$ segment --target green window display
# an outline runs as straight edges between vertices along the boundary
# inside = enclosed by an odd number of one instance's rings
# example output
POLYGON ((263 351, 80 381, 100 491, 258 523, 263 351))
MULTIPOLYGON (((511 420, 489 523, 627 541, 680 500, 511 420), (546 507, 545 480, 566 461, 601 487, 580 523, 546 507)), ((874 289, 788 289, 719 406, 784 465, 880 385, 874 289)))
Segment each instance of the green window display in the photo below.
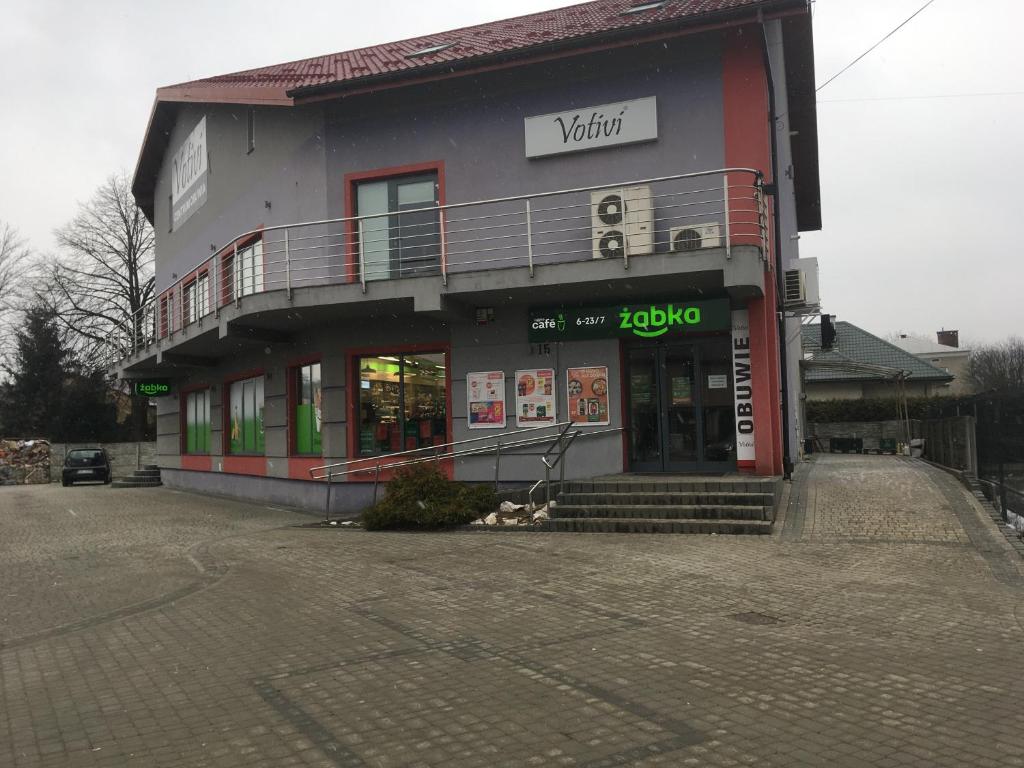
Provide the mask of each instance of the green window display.
POLYGON ((209 389, 188 393, 186 400, 186 440, 185 453, 190 454, 210 454, 211 440, 210 395, 209 389))
POLYGON ((230 385, 229 437, 228 449, 230 454, 259 455, 264 453, 265 447, 264 420, 264 380, 262 376, 233 382, 230 385))
POLYGON ((294 369, 295 383, 295 453, 302 455, 321 455, 322 451, 321 437, 322 417, 321 363, 314 363, 294 369))

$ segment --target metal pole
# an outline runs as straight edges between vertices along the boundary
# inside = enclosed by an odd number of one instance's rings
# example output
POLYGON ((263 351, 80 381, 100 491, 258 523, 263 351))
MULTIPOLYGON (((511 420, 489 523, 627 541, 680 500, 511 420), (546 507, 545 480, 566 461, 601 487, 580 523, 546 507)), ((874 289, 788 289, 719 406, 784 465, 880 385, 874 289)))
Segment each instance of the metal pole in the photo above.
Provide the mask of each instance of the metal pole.
POLYGON ((375 506, 377 502, 378 490, 381 469, 380 462, 378 459, 376 466, 374 485, 373 499, 373 503, 375 506))
POLYGON ((330 510, 332 483, 333 472, 329 469, 327 479, 327 485, 324 520, 326 522, 330 520, 330 510))
POLYGON ((448 282, 447 278, 446 249, 445 213, 443 208, 439 211, 440 237, 440 247, 441 251, 440 255, 442 280, 444 286, 447 286, 448 282))
POLYGON ((241 297, 240 297, 242 282, 239 278, 240 271, 239 270, 240 266, 238 262, 238 244, 236 240, 234 244, 234 254, 232 263, 233 283, 232 289, 236 303, 236 306, 240 304, 241 297))
POLYGON ((567 449, 563 442, 563 436, 560 434, 558 438, 559 454, 559 474, 560 492, 564 486, 565 480, 565 457, 567 449))
POLYGON ((495 464, 495 492, 497 493, 499 488, 500 466, 501 446, 501 442, 499 438, 496 445, 495 464))
POLYGON ((529 198, 525 200, 526 206, 526 220, 527 240, 528 260, 529 272, 530 278, 534 276, 533 244, 532 239, 532 224, 531 201, 529 198))
POLYGON ((625 187, 619 190, 621 204, 622 228, 623 259, 624 269, 628 270, 629 264, 629 247, 628 228, 625 193, 625 187))
POLYGON ((366 282, 366 278, 363 230, 363 223, 361 219, 358 222, 358 257, 359 274, 362 292, 365 294, 367 290, 366 282))
POLYGON ((292 297, 291 276, 290 254, 289 245, 289 230, 285 228, 284 235, 284 246, 286 266, 286 288, 289 301, 292 297))
POLYGON ((546 505, 548 509, 548 514, 550 515, 551 490, 550 487, 550 466, 545 460, 545 475, 546 497, 546 505))
POLYGON ((726 256, 727 259, 731 259, 731 238, 730 215, 729 186, 729 181, 728 172, 723 175, 723 181, 724 195, 723 199, 724 207, 724 237, 726 256))

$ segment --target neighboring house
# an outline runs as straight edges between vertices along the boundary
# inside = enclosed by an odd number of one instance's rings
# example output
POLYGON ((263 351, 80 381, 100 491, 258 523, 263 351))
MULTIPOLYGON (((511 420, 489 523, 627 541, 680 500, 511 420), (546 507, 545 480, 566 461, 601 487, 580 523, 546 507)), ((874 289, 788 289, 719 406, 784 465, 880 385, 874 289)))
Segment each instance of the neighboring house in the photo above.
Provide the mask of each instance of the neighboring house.
POLYGON ((937 333, 938 342, 902 335, 893 342, 898 347, 933 366, 943 370, 954 377, 944 394, 952 396, 975 394, 977 387, 968 375, 968 366, 971 350, 958 347, 958 333, 954 331, 941 331, 937 333))
MULTIPOLYGON (((309 480, 309 469, 331 462, 362 461, 370 468, 393 453, 567 420, 596 435, 577 442, 567 464, 570 477, 622 472, 749 471, 776 476, 784 468, 777 279, 798 256, 798 232, 821 228, 810 8, 805 0, 719 0, 652 2, 601 0, 524 17, 160 88, 136 169, 132 191, 155 227, 157 299, 150 313, 153 335, 117 367, 122 376, 171 378, 172 394, 159 399, 159 459, 166 484, 309 505, 323 490, 309 480)), ((493 455, 440 464, 459 480, 494 481, 493 455)), ((533 481, 543 474, 537 456, 502 457, 502 480, 533 481)), ((343 502, 356 507, 372 494, 372 472, 344 477, 343 502)), ((788 349, 794 371, 800 350, 788 349)))
POLYGON ((835 322, 836 337, 832 350, 822 351, 820 324, 804 325, 802 332, 804 359, 802 365, 806 400, 858 399, 865 398, 893 397, 897 391, 895 382, 901 373, 904 378, 904 389, 908 397, 949 395, 949 385, 953 378, 951 374, 848 322, 835 322))

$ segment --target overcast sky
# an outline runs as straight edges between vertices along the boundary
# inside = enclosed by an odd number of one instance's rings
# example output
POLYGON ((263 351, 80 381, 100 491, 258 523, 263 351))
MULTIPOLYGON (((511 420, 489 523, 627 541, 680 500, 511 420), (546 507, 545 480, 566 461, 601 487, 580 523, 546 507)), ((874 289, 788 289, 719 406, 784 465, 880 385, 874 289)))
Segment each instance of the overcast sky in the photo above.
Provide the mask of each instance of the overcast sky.
MULTIPOLYGON (((959 328, 962 340, 989 341, 1024 332, 1024 267, 1020 265, 1024 105, 1020 75, 1020 31, 1024 26, 1024 5, 1017 0, 938 0, 857 65, 820 92, 818 113, 824 230, 802 235, 802 255, 819 258, 824 309, 880 335, 902 330, 931 337, 938 328, 959 328)), ((77 208, 112 171, 133 170, 157 86, 409 37, 566 5, 542 0, 466 1, 379 0, 364 4, 307 0, 299 5, 261 0, 153 2, 149 0, 95 0, 91 2, 6 0, 0 30, 0 219, 14 225, 38 252, 53 249, 52 231, 73 217, 77 208)), ((924 4, 924 0, 818 0, 814 17, 818 83, 826 80, 924 4)))

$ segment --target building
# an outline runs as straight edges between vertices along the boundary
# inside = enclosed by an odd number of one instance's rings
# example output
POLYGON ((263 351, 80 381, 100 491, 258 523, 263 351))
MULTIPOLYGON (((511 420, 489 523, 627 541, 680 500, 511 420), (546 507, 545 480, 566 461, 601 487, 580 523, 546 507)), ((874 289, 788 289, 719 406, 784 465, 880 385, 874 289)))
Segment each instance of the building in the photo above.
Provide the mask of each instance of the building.
MULTIPOLYGON (((792 390, 800 380, 784 375, 777 297, 782 271, 797 258, 797 232, 820 228, 812 36, 807 0, 601 0, 548 12, 158 89, 133 182, 134 195, 156 228, 157 297, 119 368, 121 376, 169 384, 159 403, 159 460, 169 485, 297 504, 320 504, 323 485, 308 481, 311 467, 361 459, 371 468, 383 455, 570 420, 587 432, 567 464, 571 477, 623 472, 746 471, 779 476, 797 445, 792 390)), ((494 458, 489 456, 443 463, 458 480, 494 480, 494 458)), ((541 475, 537 456, 503 459, 502 481, 533 481, 541 475)), ((348 475, 336 503, 358 507, 368 495, 365 475, 348 475)), ((796 372, 800 350, 787 349, 785 362, 796 372)))
POLYGON ((953 375, 927 361, 848 322, 835 322, 835 340, 832 349, 823 351, 821 347, 821 330, 818 324, 805 325, 802 331, 804 381, 803 390, 807 400, 850 400, 866 398, 893 398, 896 394, 895 382, 902 376, 902 387, 907 397, 948 396, 953 375))
POLYGON ((951 396, 958 396, 974 394, 978 390, 968 374, 968 367, 971 350, 964 348, 960 348, 958 331, 943 331, 937 332, 937 342, 904 334, 900 334, 894 342, 896 346, 926 362, 952 375, 953 379, 949 383, 945 393, 951 396))

